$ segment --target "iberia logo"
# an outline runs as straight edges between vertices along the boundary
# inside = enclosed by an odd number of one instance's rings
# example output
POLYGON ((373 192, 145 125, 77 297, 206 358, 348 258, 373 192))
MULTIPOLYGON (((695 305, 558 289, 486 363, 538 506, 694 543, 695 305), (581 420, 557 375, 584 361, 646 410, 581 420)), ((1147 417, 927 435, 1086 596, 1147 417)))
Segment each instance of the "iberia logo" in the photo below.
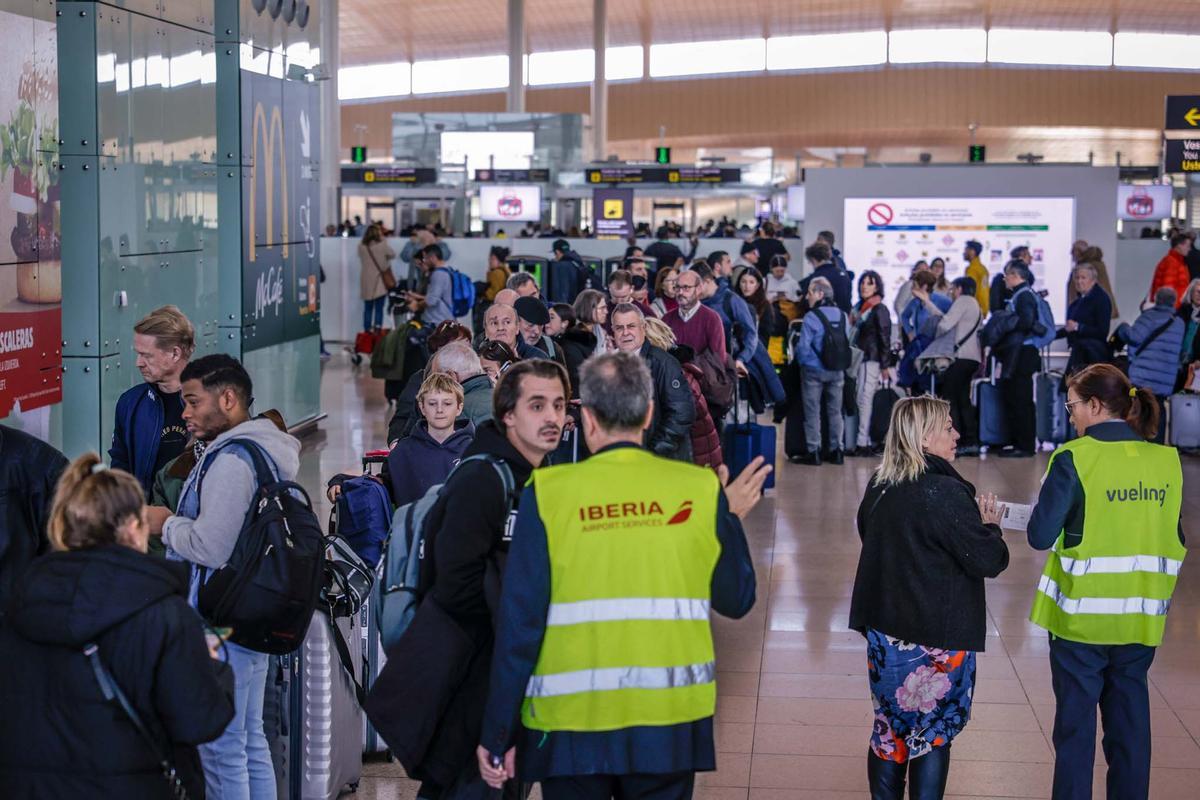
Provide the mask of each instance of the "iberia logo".
POLYGON ((666 525, 676 525, 684 523, 690 518, 692 511, 692 501, 688 500, 683 503, 679 509, 671 518, 666 525))

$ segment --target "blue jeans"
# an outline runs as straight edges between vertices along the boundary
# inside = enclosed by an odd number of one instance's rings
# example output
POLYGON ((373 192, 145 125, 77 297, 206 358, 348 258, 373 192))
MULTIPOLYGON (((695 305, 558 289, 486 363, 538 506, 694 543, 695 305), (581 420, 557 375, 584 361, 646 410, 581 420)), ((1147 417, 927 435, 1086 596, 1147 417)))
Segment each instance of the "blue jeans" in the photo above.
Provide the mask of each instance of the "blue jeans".
POLYGON ((1099 705, 1104 729, 1102 745, 1108 767, 1106 792, 1111 800, 1145 800, 1149 793, 1151 753, 1151 736, 1147 673, 1156 652, 1155 648, 1139 644, 1115 645, 1084 644, 1050 636, 1050 660, 1056 712, 1052 737, 1056 756, 1052 795, 1055 800, 1090 800, 1094 794, 1092 786, 1096 731, 1096 710, 1099 705))
POLYGON ((371 331, 374 328, 382 327, 384 309, 387 298, 386 295, 375 299, 364 301, 363 324, 363 330, 371 331))
POLYGON ((276 800, 277 793, 274 767, 263 725, 263 704, 270 655, 249 650, 228 642, 226 659, 233 669, 235 681, 235 715, 220 738, 199 747, 209 800, 276 800))

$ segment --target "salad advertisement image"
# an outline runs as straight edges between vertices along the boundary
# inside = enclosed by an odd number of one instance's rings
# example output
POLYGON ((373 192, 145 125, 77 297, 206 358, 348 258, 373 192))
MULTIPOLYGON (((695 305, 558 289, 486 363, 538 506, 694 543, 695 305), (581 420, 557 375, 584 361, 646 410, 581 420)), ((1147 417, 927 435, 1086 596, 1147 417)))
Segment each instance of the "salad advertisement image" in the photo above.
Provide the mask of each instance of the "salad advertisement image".
POLYGON ((56 168, 58 121, 56 34, 54 23, 0 11, 0 71, 7 79, 0 82, 0 419, 16 410, 27 411, 58 403, 62 400, 61 315, 62 288, 58 173, 56 168))

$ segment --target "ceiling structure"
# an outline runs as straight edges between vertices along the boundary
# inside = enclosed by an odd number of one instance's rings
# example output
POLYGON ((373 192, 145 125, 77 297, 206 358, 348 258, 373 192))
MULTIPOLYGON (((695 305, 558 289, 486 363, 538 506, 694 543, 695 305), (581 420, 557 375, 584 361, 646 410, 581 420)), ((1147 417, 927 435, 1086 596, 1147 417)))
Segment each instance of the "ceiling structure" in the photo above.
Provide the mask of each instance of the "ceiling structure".
MULTIPOLYGON (((608 0, 608 33, 610 46, 713 40, 886 29, 927 28, 1044 28, 1064 30, 1138 31, 1160 33, 1200 33, 1200 16, 1196 0, 741 0, 608 0)), ((412 61, 503 54, 507 51, 506 0, 390 0, 387 4, 365 0, 339 0, 341 63, 346 66, 395 61, 412 61)), ((526 51, 535 52, 591 48, 592 3, 588 0, 525 0, 526 51)))

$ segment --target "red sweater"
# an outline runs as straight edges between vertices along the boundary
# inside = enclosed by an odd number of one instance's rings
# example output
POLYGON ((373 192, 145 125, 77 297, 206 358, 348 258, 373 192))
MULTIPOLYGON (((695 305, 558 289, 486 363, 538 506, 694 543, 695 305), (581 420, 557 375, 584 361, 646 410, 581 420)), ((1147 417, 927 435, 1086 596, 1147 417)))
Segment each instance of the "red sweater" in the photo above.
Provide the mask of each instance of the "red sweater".
POLYGON ((1172 248, 1156 267, 1149 293, 1148 299, 1152 302, 1158 289, 1167 286, 1175 288, 1177 296, 1175 305, 1177 309, 1185 297, 1186 289, 1190 282, 1190 275, 1185 258, 1172 248))
POLYGON ((724 327, 720 316, 713 310, 701 305, 690 319, 686 321, 681 317, 679 308, 669 311, 662 320, 671 328, 678 344, 690 347, 698 357, 703 352, 714 351, 723 362, 727 353, 725 340, 724 327))

